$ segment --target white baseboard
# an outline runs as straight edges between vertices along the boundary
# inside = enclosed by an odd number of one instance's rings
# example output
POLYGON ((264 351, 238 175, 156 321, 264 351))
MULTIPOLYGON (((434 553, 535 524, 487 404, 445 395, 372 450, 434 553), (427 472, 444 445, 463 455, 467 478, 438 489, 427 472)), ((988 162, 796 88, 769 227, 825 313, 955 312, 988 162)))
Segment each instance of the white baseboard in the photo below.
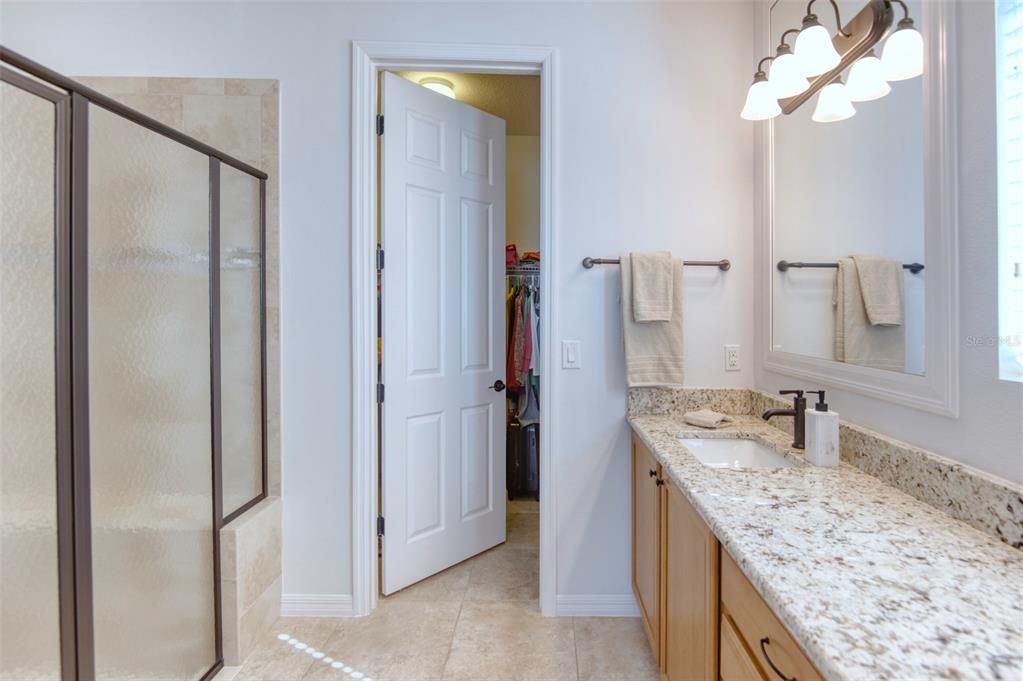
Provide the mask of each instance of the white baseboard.
POLYGON ((633 594, 617 595, 557 595, 556 616, 599 617, 639 617, 640 613, 633 594))
POLYGON ((355 617, 352 595, 344 594, 295 594, 283 593, 281 604, 281 616, 310 617, 355 617))

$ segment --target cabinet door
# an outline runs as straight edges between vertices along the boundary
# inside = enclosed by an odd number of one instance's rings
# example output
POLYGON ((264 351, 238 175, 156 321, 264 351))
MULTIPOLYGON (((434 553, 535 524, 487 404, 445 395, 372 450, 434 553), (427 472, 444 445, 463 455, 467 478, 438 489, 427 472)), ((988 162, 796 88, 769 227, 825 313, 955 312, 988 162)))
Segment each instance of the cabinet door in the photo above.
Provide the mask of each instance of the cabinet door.
POLYGON ((632 519, 633 555, 632 575, 633 587, 645 628, 655 655, 660 660, 659 648, 660 632, 659 588, 660 536, 660 471, 657 462, 643 444, 633 436, 633 515, 632 519))
POLYGON ((720 681, 764 681, 764 678, 742 639, 732 624, 730 618, 726 615, 722 615, 720 621, 720 681))
POLYGON ((717 539, 678 488, 669 480, 665 485, 663 518, 664 554, 662 587, 663 591, 663 670, 668 681, 717 681, 719 577, 719 551, 717 539))

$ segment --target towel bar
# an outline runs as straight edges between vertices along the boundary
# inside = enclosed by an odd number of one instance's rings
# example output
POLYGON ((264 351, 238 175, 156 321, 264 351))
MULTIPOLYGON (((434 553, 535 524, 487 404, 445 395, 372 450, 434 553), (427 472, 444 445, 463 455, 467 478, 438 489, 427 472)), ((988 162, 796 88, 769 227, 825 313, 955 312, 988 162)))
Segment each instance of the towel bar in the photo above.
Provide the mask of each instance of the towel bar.
MULTIPOLYGON (((789 268, 838 268, 838 262, 791 262, 784 260, 777 262, 777 269, 782 272, 786 272, 789 268)), ((911 273, 916 274, 925 269, 924 265, 920 263, 907 263, 902 265, 903 269, 909 270, 911 273)))
MULTIPOLYGON (((728 271, 732 265, 728 259, 722 259, 717 261, 692 261, 686 260, 682 262, 686 266, 711 266, 716 267, 723 271, 728 271)), ((599 258, 585 257, 582 261, 582 267, 589 269, 598 264, 620 264, 620 258, 599 258)))

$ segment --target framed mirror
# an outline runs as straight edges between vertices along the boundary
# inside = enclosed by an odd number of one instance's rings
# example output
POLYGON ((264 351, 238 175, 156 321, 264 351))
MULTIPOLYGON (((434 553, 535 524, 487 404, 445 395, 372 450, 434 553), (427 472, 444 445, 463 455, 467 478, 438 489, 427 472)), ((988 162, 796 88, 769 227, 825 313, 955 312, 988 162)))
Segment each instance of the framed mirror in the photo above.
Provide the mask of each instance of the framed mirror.
MULTIPOLYGON (((870 4, 892 13, 891 28, 873 49, 882 65, 884 46, 906 14, 913 19, 924 40, 923 75, 905 79, 880 79, 875 92, 857 89, 852 67, 842 70, 843 93, 855 100, 836 110, 824 89, 793 108, 782 101, 783 115, 756 124, 757 164, 757 351, 764 371, 795 376, 827 387, 845 389, 948 416, 958 416, 956 240, 955 86, 952 81, 953 5, 908 0, 870 4)), ((781 41, 794 45, 807 9, 807 0, 775 0, 758 3, 758 56, 774 55, 781 41)), ((845 29, 868 6, 868 0, 838 0, 835 4, 845 29)), ((832 35, 837 31, 835 11, 828 0, 817 0, 812 10, 832 35)))

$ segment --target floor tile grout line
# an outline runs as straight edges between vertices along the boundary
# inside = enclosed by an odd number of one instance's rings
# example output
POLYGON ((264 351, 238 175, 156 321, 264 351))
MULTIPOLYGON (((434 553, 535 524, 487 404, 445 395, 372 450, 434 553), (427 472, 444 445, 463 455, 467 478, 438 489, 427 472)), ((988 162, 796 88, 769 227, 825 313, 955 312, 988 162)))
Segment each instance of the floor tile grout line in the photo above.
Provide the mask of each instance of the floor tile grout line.
POLYGON ((442 680, 447 676, 446 672, 453 648, 454 639, 457 634, 458 626, 463 608, 464 608, 464 597, 459 605, 459 609, 451 635, 448 651, 441 669, 441 678, 442 680))
POLYGON ((577 617, 572 617, 572 629, 573 647, 575 659, 576 679, 578 681, 581 679, 581 673, 579 665, 578 644, 578 638, 576 629, 577 617))

